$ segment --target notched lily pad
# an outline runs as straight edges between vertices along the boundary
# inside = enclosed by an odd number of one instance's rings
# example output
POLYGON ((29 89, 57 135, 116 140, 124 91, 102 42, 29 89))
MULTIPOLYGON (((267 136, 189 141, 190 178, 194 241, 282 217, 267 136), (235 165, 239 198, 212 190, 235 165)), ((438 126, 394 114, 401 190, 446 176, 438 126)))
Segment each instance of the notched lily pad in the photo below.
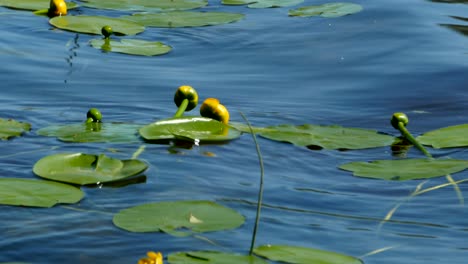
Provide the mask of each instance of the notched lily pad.
POLYGON ((87 7, 102 9, 106 9, 128 11, 157 11, 180 10, 186 10, 198 8, 208 5, 208 0, 141 0, 83 0, 83 5, 87 7))
POLYGON ((135 22, 127 20, 117 18, 113 18, 102 16, 92 16, 80 15, 78 16, 61 16, 55 17, 49 20, 50 24, 56 27, 64 30, 82 33, 91 34, 101 35, 101 30, 104 25, 108 25, 112 28, 114 33, 122 35, 135 35, 144 31, 145 27, 135 22))
POLYGON ((41 177, 57 181, 82 185, 102 183, 115 181, 127 178, 139 174, 148 168, 147 164, 139 160, 134 159, 128 160, 121 160, 109 157, 103 154, 98 155, 94 155, 79 153, 61 153, 47 156, 37 161, 33 168, 33 172, 37 175, 41 177))
POLYGON ((19 206, 44 207, 51 207, 59 203, 64 203, 69 204, 78 202, 83 198, 84 194, 80 189, 66 184, 49 181, 15 178, 0 178, 0 193, 2 194, 0 197, 0 204, 19 206))
POLYGON ((12 138, 12 137, 21 136, 23 133, 31 130, 31 125, 28 123, 21 122, 11 119, 1 119, 0 117, 0 139, 2 140, 6 140, 12 138))
POLYGON ((423 179, 444 176, 448 174, 456 173, 465 170, 468 166, 468 160, 446 159, 403 159, 401 160, 379 160, 368 162, 353 162, 344 164, 338 167, 341 169, 353 172, 353 176, 389 180, 397 180, 399 181, 417 179, 423 179))
POLYGON ((221 4, 228 5, 248 5, 249 8, 273 8, 282 7, 293 6, 301 3, 305 1, 303 0, 223 0, 221 4))
POLYGON ((344 16, 360 12, 364 8, 360 5, 352 3, 339 2, 337 3, 328 3, 320 5, 312 6, 307 6, 301 7, 297 9, 291 10, 288 12, 289 16, 297 16, 304 17, 319 16, 331 18, 344 16))
POLYGON ((468 124, 460 124, 462 125, 457 125, 443 128, 435 130, 425 133, 416 139, 422 144, 431 146, 435 148, 465 147, 468 147, 468 137, 465 136, 468 134, 468 124))
POLYGON ((181 117, 177 118, 172 118, 158 121, 143 127, 138 131, 145 140, 152 141, 184 140, 188 141, 204 143, 229 141, 240 137, 241 133, 240 131, 213 119, 202 117, 181 117))
POLYGON ((204 12, 182 11, 172 11, 174 12, 154 13, 148 13, 134 14, 130 16, 123 16, 122 19, 127 19, 141 24, 148 27, 161 27, 165 28, 186 27, 194 27, 218 25, 222 24, 231 23, 242 19, 245 15, 236 13, 220 12, 204 12))
POLYGON ((237 228, 244 223, 244 217, 235 211, 231 209, 210 201, 170 201, 168 202, 159 202, 140 205, 122 210, 114 216, 113 223, 118 227, 131 232, 163 232, 178 236, 186 236, 195 233, 225 230, 237 228))
POLYGON ((214 251, 191 251, 189 252, 181 252, 173 253, 168 255, 168 261, 172 264, 217 264, 221 263, 226 264, 241 264, 245 263, 252 264, 267 264, 266 260, 253 256, 247 256, 229 253, 220 252, 214 251))
MULTIPOLYGON (((50 5, 50 0, 0 0, 0 6, 2 6, 14 9, 24 10, 28 10, 32 11, 39 10, 48 9, 50 5)), ((73 9, 78 7, 79 6, 75 3, 71 2, 66 2, 67 6, 67 9, 73 9)))
POLYGON ((150 56, 162 55, 168 53, 173 49, 169 46, 161 42, 156 42, 134 39, 123 39, 119 41, 110 39, 94 39, 90 41, 91 46, 97 49, 101 49, 105 52, 114 52, 127 54, 131 55, 150 56))
POLYGON ((303 264, 319 263, 322 264, 361 264, 363 263, 360 259, 353 257, 334 252, 311 248, 294 246, 282 245, 263 245, 254 249, 255 254, 266 258, 271 260, 288 263, 303 264))

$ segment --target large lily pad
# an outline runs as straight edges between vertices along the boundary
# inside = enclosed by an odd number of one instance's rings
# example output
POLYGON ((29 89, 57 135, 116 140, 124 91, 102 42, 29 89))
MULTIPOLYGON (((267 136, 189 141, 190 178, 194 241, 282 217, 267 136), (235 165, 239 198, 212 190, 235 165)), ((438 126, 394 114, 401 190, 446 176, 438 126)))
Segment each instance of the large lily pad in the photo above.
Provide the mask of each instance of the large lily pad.
POLYGON ((158 121, 143 127, 139 130, 140 135, 146 140, 153 141, 157 141, 161 140, 163 141, 176 139, 202 143, 205 142, 219 142, 232 140, 240 137, 241 133, 240 131, 213 119, 202 117, 180 117, 178 118, 172 118, 158 121))
POLYGON ((319 264, 362 264, 362 261, 354 257, 341 254, 334 252, 310 248, 304 247, 293 246, 283 245, 263 245, 254 249, 254 254, 276 261, 288 263, 303 264, 312 264, 310 263, 319 264))
POLYGON ((79 124, 61 125, 55 125, 39 129, 37 132, 39 135, 57 137, 59 140, 67 142, 104 142, 121 143, 136 142, 140 141, 137 132, 142 125, 118 123, 77 123, 79 124))
POLYGON ((110 39, 94 39, 90 41, 91 46, 95 48, 100 49, 106 52, 114 52, 127 54, 131 55, 150 56, 162 55, 168 53, 173 49, 171 47, 161 42, 157 42, 134 39, 123 39, 119 41, 110 39))
POLYGON ((237 21, 245 17, 245 15, 236 13, 220 12, 204 12, 182 11, 172 11, 174 12, 154 13, 148 13, 134 14, 130 16, 125 16, 121 17, 141 24, 150 27, 163 27, 167 28, 182 27, 190 27, 209 26, 229 23, 237 21))
POLYGON ((30 131, 31 127, 32 126, 28 123, 21 122, 11 119, 1 119, 0 117, 0 138, 1 140, 5 140, 9 139, 13 137, 20 136, 26 131, 30 131))
POLYGON ((168 261, 172 264, 217 264, 221 263, 226 264, 266 264, 268 263, 264 260, 254 256, 247 256, 229 253, 220 252, 212 251, 191 251, 189 252, 181 252, 173 253, 168 255, 168 261))
POLYGON ((397 180, 401 181, 406 180, 431 178, 443 176, 465 170, 468 166, 468 160, 446 159, 403 159, 401 160, 379 160, 368 162, 354 162, 343 164, 338 168, 349 171, 352 171, 354 176, 371 178, 389 180, 397 180))
POLYGON ((147 164, 139 160, 134 159, 128 160, 121 160, 109 157, 103 154, 99 155, 94 155, 79 153, 61 153, 44 157, 37 162, 33 168, 33 172, 37 175, 41 177, 53 180, 81 185, 101 183, 116 181, 136 175, 147 169, 147 164))
MULTIPOLYGON (((32 11, 39 10, 48 9, 50 5, 50 0, 0 0, 0 6, 4 6, 9 8, 23 10, 28 10, 32 11)), ((75 3, 71 2, 66 2, 67 5, 67 9, 72 9, 77 7, 79 6, 75 3)))
POLYGON ((102 16, 89 16, 81 15, 79 16, 61 16, 55 17, 49 20, 50 24, 58 28, 65 30, 82 33, 91 34, 101 35, 101 30, 103 26, 107 25, 112 28, 114 33, 125 35, 135 35, 144 31, 145 27, 135 22, 127 20, 117 18, 113 18, 102 16))
POLYGON ((80 189, 66 184, 49 181, 15 178, 0 178, 0 204, 20 206, 43 207, 51 207, 59 203, 75 203, 79 201, 83 198, 84 194, 80 189))
POLYGON ((208 0, 83 0, 83 6, 101 9, 107 9, 129 11, 157 11, 180 10, 186 10, 198 8, 208 5, 208 0))
POLYGON ((185 236, 194 233, 217 231, 237 228, 244 223, 244 217, 235 211, 231 209, 210 201, 170 201, 166 202, 159 202, 140 205, 122 210, 114 216, 113 223, 120 228, 124 229, 131 232, 163 232, 178 236, 185 236))
POLYGON ((425 145, 429 145, 435 148, 465 147, 468 146, 468 137, 465 136, 468 134, 468 124, 464 124, 460 125, 456 125, 435 130, 425 133, 417 138, 420 143, 425 145))
POLYGON ((223 0, 221 4, 228 5, 248 5, 249 8, 271 8, 284 7, 296 5, 301 3, 305 1, 303 0, 223 0))
POLYGON ((344 16, 360 12, 364 8, 360 5, 352 3, 345 3, 339 2, 337 3, 328 3, 320 5, 312 6, 307 6, 301 7, 297 9, 289 11, 289 16, 297 16, 304 17, 319 16, 331 18, 344 16))

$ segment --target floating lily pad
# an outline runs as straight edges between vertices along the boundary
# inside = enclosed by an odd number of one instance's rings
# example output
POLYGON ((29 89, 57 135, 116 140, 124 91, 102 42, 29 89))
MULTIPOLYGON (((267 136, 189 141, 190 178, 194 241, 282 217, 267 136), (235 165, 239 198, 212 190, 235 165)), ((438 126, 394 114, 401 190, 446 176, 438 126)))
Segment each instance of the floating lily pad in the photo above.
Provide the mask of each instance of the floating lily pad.
POLYGON ((67 142, 104 142, 121 143, 136 142, 140 141, 137 131, 142 125, 118 123, 77 123, 79 124, 61 125, 55 125, 39 129, 37 132, 39 135, 57 137, 59 140, 67 142))
POLYGON ((79 16, 61 16, 55 17, 49 20, 50 24, 58 28, 65 30, 82 33, 91 34, 101 35, 101 30, 103 26, 107 25, 112 28, 114 33, 125 35, 135 35, 144 31, 145 27, 135 22, 127 20, 117 18, 113 18, 101 16, 89 16, 81 15, 79 16))
POLYGON ((99 155, 92 155, 80 153, 61 153, 47 156, 39 160, 33 167, 33 172, 37 175, 41 177, 53 180, 70 183, 83 185, 116 181, 136 175, 147 169, 147 164, 139 160, 134 159, 128 160, 121 160, 109 157, 103 154, 99 155))
POLYGON ((254 256, 247 256, 229 253, 220 252, 212 251, 192 251, 188 252, 181 252, 173 253, 168 255, 168 261, 172 264, 217 264, 221 263, 226 264, 241 264, 245 263, 252 264, 266 264, 268 263, 264 260, 254 256))
POLYGON ((468 133, 468 124, 464 124, 460 125, 456 125, 435 130, 425 133, 416 139, 422 144, 431 146, 435 148, 465 147, 468 147, 468 139, 466 136, 468 133))
POLYGON ((229 23, 237 21, 245 17, 245 15, 236 13, 220 12, 204 12, 182 11, 172 11, 174 12, 156 13, 150 13, 134 14, 131 16, 125 16, 121 17, 141 24, 150 27, 163 27, 167 28, 182 27, 190 27, 209 26, 229 23))
POLYGON ((6 140, 13 137, 20 136, 25 132, 30 131, 31 127, 32 126, 28 123, 21 122, 11 119, 1 119, 0 117, 0 139, 5 140, 6 140))
POLYGON ((338 168, 349 171, 352 171, 354 176, 371 178, 389 180, 397 180, 401 181, 406 180, 430 178, 444 176, 448 174, 456 173, 465 170, 468 166, 468 160, 446 159, 403 159, 401 160, 379 160, 368 162, 354 162, 343 164, 338 168))
POLYGON ((59 203, 75 203, 79 201, 83 198, 84 194, 80 189, 66 184, 49 181, 15 178, 0 178, 0 204, 20 206, 43 207, 51 207, 59 203))
POLYGON ((210 201, 170 201, 168 202, 159 202, 140 205, 122 210, 114 216, 113 223, 118 227, 131 232, 163 232, 178 236, 186 236, 195 233, 225 230, 237 228, 244 223, 244 217, 235 211, 231 209, 210 201))
POLYGON ((222 4, 227 5, 248 5, 249 8, 271 8, 284 7, 296 5, 301 3, 305 1, 303 0, 222 0, 222 4))
POLYGON ((354 257, 341 254, 334 252, 310 248, 304 247, 293 246, 283 245, 263 245, 254 249, 254 254, 276 261, 288 263, 303 264, 309 264, 313 263, 320 264, 360 264, 364 263, 361 260, 354 257))
POLYGON ((110 39, 94 39, 90 41, 91 46, 98 49, 101 49, 106 52, 114 52, 127 54, 131 55, 150 56, 162 55, 168 53, 173 49, 171 47, 161 42, 156 42, 134 39, 123 39, 119 41, 110 39))
POLYGON ((172 118, 158 121, 143 127, 139 130, 140 135, 146 140, 153 141, 157 141, 159 140, 164 141, 176 139, 197 142, 219 142, 232 140, 240 137, 241 133, 240 131, 213 119, 201 117, 181 117, 177 118, 172 118))
POLYGON ((331 18, 344 16, 360 12, 364 8, 360 5, 352 3, 345 3, 339 2, 337 3, 328 3, 321 5, 311 6, 307 6, 301 7, 297 9, 289 11, 289 16, 297 16, 304 17, 319 16, 331 18))
MULTIPOLYGON (((28 10, 33 11, 37 10, 48 9, 50 6, 50 0, 0 0, 0 6, 4 6, 9 8, 23 10, 28 10)), ((76 8, 79 6, 75 3, 71 2, 66 2, 67 6, 67 9, 71 9, 76 8)))
POLYGON ((83 0, 83 6, 101 9, 121 10, 126 11, 157 11, 180 10, 186 10, 198 8, 208 5, 208 0, 141 0, 83 0))

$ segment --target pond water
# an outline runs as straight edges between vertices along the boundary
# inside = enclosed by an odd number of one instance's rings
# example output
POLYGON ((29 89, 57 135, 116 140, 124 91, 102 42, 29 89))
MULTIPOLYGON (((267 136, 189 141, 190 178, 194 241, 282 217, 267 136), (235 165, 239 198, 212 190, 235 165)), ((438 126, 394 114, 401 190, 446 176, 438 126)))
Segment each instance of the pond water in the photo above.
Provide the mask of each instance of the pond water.
MULTIPOLYGON (((468 7, 463 1, 385 0, 354 0, 365 9, 359 13, 338 18, 306 18, 288 17, 288 8, 252 9, 242 6, 222 6, 219 1, 210 0, 205 10, 238 12, 246 14, 245 19, 235 23, 210 27, 170 29, 149 28, 137 38, 162 41, 174 47, 170 54, 154 57, 140 57, 114 53, 102 53, 87 44, 94 36, 53 29, 44 18, 27 12, 0 7, 0 81, 0 117, 29 122, 34 129, 23 137, 1 142, 0 159, 0 177, 36 178, 31 170, 36 161, 47 155, 63 152, 105 153, 113 157, 128 158, 143 144, 146 150, 138 157, 149 163, 146 182, 122 187, 82 188, 87 195, 79 204, 46 209, 6 206, 0 206, 0 262, 55 263, 134 263, 149 250, 161 251, 164 255, 183 250, 218 250, 248 254, 255 215, 260 169, 253 139, 249 133, 228 144, 196 146, 189 148, 144 143, 122 144, 89 144, 67 143, 36 135, 38 129, 49 125, 82 122, 88 107, 98 107, 106 120, 145 124, 171 116, 175 111, 173 95, 178 86, 188 84, 196 88, 201 98, 217 97, 229 108, 232 121, 243 122, 240 112, 244 113, 254 126, 285 124, 337 124, 348 127, 367 128, 398 135, 388 122, 393 112, 406 112, 410 119, 409 129, 415 134, 446 126, 467 123, 468 107, 468 22, 453 17, 468 17, 468 7), (246 217, 246 223, 238 229, 204 234, 200 237, 177 238, 163 233, 130 233, 112 225, 112 215, 122 209, 149 202, 181 199, 216 201, 236 210, 246 217)), ((312 150, 259 138, 265 169, 264 205, 256 244, 285 244, 318 248, 360 257, 366 264, 423 263, 465 263, 468 256, 468 208, 461 204, 453 187, 442 188, 413 198, 400 206, 390 222, 380 225, 387 213, 406 198, 423 180, 397 182, 359 178, 336 168, 346 162, 393 158, 389 147, 355 151, 312 150), (379 253, 365 255, 378 249, 386 249, 379 253)), ((468 159, 467 149, 431 150, 437 156, 468 159)), ((70 13, 116 15, 115 11, 82 8, 70 13)), ((446 183, 446 178, 430 179, 424 188, 446 183)), ((467 171, 452 175, 455 180, 467 179, 467 171)), ((407 157, 425 157, 411 147, 407 157)), ((302 5, 322 4, 328 2, 307 0, 302 5)), ((467 183, 459 185, 463 195, 468 195, 467 183)))

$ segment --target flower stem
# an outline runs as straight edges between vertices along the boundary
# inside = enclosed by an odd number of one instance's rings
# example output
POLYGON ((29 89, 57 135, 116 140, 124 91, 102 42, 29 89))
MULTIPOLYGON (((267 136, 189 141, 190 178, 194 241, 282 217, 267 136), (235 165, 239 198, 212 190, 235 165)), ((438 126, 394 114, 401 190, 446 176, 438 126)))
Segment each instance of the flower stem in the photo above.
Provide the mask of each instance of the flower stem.
POLYGON ((407 139, 417 148, 425 155, 430 158, 432 158, 432 155, 418 142, 406 128, 403 122, 398 122, 398 128, 402 135, 407 139))
POLYGON ((187 108, 188 104, 189 104, 189 100, 188 99, 184 99, 180 105, 177 111, 174 115, 175 118, 181 117, 187 108))

